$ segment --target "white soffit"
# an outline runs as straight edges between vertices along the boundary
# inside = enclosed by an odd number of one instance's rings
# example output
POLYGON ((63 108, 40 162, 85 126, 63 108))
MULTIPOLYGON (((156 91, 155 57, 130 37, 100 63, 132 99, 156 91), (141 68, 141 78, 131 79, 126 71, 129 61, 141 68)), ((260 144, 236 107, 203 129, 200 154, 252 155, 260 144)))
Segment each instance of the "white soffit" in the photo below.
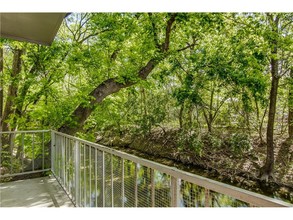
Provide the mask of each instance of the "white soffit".
POLYGON ((51 45, 65 16, 68 14, 66 13, 0 13, 0 38, 8 38, 16 40, 46 45, 51 45))

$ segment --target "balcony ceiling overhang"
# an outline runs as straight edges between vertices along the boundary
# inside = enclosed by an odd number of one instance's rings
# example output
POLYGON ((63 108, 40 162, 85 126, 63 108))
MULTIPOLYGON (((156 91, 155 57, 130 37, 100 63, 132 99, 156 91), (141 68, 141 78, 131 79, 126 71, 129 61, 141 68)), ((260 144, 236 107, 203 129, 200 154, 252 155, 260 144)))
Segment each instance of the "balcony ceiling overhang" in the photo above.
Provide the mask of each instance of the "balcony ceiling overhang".
POLYGON ((0 38, 7 38, 15 40, 23 41, 45 45, 51 45, 65 16, 68 14, 66 13, 0 13, 0 38))

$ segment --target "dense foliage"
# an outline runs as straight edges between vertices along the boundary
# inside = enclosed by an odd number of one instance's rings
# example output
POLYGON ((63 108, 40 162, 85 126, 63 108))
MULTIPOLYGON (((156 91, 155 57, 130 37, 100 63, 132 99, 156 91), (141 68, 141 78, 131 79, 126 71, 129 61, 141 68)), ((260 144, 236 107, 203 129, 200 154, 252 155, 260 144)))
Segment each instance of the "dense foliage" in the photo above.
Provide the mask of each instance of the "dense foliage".
POLYGON ((96 13, 92 14, 71 14, 64 22, 52 46, 49 47, 0 39, 3 62, 3 70, 1 74, 1 82, 3 89, 3 120, 1 125, 3 130, 58 129, 71 134, 78 132, 84 137, 94 140, 96 132, 110 131, 119 135, 127 133, 146 135, 156 128, 178 128, 182 135, 182 143, 188 141, 196 152, 200 153, 207 136, 211 147, 221 147, 221 141, 217 135, 226 132, 229 136, 228 142, 236 153, 247 151, 252 147, 252 137, 258 137, 260 141, 268 144, 268 162, 272 165, 263 169, 264 179, 272 175, 274 158, 269 157, 274 139, 278 136, 293 138, 293 89, 292 85, 293 69, 293 14, 273 13, 269 14, 255 13, 181 13, 177 14, 159 13, 96 13))

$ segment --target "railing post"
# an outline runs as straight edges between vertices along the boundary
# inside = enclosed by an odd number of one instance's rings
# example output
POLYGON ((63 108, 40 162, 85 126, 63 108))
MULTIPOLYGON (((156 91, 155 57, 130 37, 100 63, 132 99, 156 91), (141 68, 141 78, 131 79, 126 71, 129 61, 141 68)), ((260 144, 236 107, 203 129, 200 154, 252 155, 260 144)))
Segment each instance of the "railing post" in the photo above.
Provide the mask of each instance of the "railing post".
POLYGON ((114 191, 113 176, 113 156, 111 153, 111 163, 110 167, 111 171, 111 202, 113 208, 114 206, 114 191))
POLYGON ((171 179, 171 207, 179 207, 180 205, 180 180, 172 176, 171 179))
POLYGON ((22 148, 21 152, 22 150, 21 157, 22 171, 23 173, 24 171, 24 133, 22 133, 21 136, 21 150, 22 148))
POLYGON ((89 207, 92 207, 92 192, 91 187, 92 189, 91 183, 92 179, 91 178, 92 173, 91 175, 92 170, 91 163, 91 148, 92 150, 91 146, 88 146, 89 150, 89 196, 90 194, 89 199, 89 207))
POLYGON ((135 193, 134 191, 135 201, 135 207, 138 207, 138 188, 137 184, 138 174, 138 166, 137 168, 138 164, 135 164, 135 175, 134 173, 135 177, 135 183, 134 187, 135 193))
POLYGON ((124 200, 125 195, 124 186, 125 188, 124 184, 124 180, 125 182, 124 177, 124 171, 125 173, 124 168, 124 160, 122 157, 121 161, 122 159, 122 182, 121 180, 122 184, 121 186, 122 190, 121 188, 122 203, 122 207, 124 207, 124 203, 125 199, 124 200))
POLYGON ((42 170, 46 169, 45 168, 45 156, 44 141, 44 132, 42 132, 42 170))
POLYGON ((80 148, 79 141, 77 140, 75 140, 74 151, 75 161, 74 165, 75 175, 75 194, 76 206, 79 207, 80 205, 80 148))
POLYGON ((210 202, 209 204, 210 197, 210 193, 209 189, 206 189, 205 187, 205 207, 210 207, 210 202))
POLYGON ((155 175, 154 171, 155 170, 151 169, 151 199, 152 207, 155 207, 155 177, 154 179, 155 175))
POLYGON ((35 167, 34 163, 35 157, 35 151, 34 153, 35 150, 34 149, 35 145, 34 147, 35 143, 34 144, 35 139, 35 136, 33 132, 32 134, 32 171, 34 171, 34 165, 35 167))
POLYGON ((56 144, 55 141, 56 143, 55 136, 55 132, 53 131, 51 131, 51 171, 55 173, 55 148, 56 144))
POLYGON ((86 194, 87 190, 86 183, 87 185, 86 178, 86 144, 81 145, 83 146, 83 175, 84 173, 83 178, 83 184, 82 186, 84 190, 84 194, 83 192, 84 196, 83 195, 84 199, 83 197, 84 201, 84 205, 82 206, 86 207, 86 194))
POLYGON ((105 154, 103 150, 102 153, 102 207, 105 207, 105 154))
MULTIPOLYGON (((0 167, 3 167, 2 166, 2 133, 1 132, 2 128, 1 127, 1 123, 0 126, 0 167)), ((0 169, 0 178, 1 176, 1 168, 0 169)), ((2 120, 1 117, 0 120, 2 120)))
POLYGON ((94 148, 95 152, 95 207, 98 207, 97 191, 97 172, 98 168, 97 163, 98 163, 97 158, 97 149, 94 148))
POLYGON ((66 189, 67 189, 67 155, 66 150, 67 152, 66 146, 67 138, 65 137, 63 137, 63 142, 62 140, 63 146, 63 150, 64 154, 63 159, 64 157, 63 162, 64 160, 62 167, 63 165, 64 171, 64 178, 63 183, 66 189))

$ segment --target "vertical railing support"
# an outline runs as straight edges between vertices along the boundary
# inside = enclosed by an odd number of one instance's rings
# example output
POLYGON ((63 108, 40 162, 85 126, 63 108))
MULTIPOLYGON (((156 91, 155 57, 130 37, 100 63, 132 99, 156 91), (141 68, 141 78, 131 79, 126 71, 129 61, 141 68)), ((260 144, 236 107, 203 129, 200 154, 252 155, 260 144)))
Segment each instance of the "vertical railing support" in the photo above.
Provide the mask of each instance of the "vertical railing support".
POLYGON ((83 192, 84 198, 83 197, 84 201, 84 207, 86 207, 86 203, 87 199, 86 198, 87 193, 87 189, 86 185, 87 187, 86 183, 87 185, 86 179, 87 181, 86 172, 86 144, 83 144, 83 172, 84 170, 83 175, 84 173, 83 178, 83 184, 82 186, 84 190, 84 194, 83 192))
POLYGON ((121 191, 122 203, 122 207, 124 207, 124 203, 125 199, 124 200, 125 195, 124 188, 124 159, 123 158, 121 159, 122 163, 122 180, 121 191))
POLYGON ((78 140, 75 141, 74 150, 74 155, 75 161, 74 165, 75 173, 75 194, 76 206, 79 207, 80 205, 80 144, 78 140))
POLYGON ((98 207, 98 203, 97 190, 97 173, 98 167, 97 162, 98 164, 97 155, 97 149, 93 149, 95 150, 95 161, 94 159, 95 163, 95 207, 98 207))
POLYGON ((24 155, 25 157, 24 152, 24 133, 22 133, 21 136, 21 153, 22 151, 21 156, 21 160, 22 168, 22 172, 24 172, 24 155))
POLYGON ((92 167, 91 162, 91 155, 92 157, 91 152, 91 146, 89 146, 89 207, 92 207, 92 192, 91 187, 92 189, 91 183, 92 179, 91 178, 92 167))
POLYGON ((102 153, 102 207, 105 207, 105 154, 103 150, 102 153))
MULTIPOLYGON (((10 147, 9 145, 10 151, 10 172, 12 175, 13 171, 13 156, 14 142, 15 134, 11 133, 11 135, 9 135, 9 139, 10 147)), ((34 158, 33 159, 33 165, 34 165, 34 158)), ((34 170, 34 166, 33 166, 33 170, 34 170)), ((34 153, 34 151, 32 152, 34 153)), ((32 155, 34 156, 34 154, 32 155)))
POLYGON ((61 178, 63 182, 64 186, 66 182, 65 179, 65 138, 63 135, 61 138, 61 167, 60 167, 62 170, 62 178, 61 178))
MULTIPOLYGON (((0 127, 0 167, 2 167, 2 135, 1 131, 2 129, 1 124, 0 127)), ((3 169, 0 169, 0 178, 1 176, 1 170, 3 169)))
POLYGON ((135 207, 138 207, 138 188, 137 184, 138 174, 138 166, 137 168, 138 164, 135 164, 135 175, 134 173, 135 177, 135 183, 134 187, 135 193, 134 191, 135 201, 135 207))
POLYGON ((210 197, 210 193, 209 189, 205 189, 205 207, 210 207, 210 202, 209 204, 210 197))
POLYGON ((44 141, 44 132, 42 132, 42 168, 44 171, 45 167, 45 156, 44 141))
POLYGON ((153 168, 152 170, 151 168, 151 203, 152 207, 155 207, 155 177, 154 179, 155 175, 153 168))
POLYGON ((63 182, 66 189, 68 189, 67 186, 67 166, 68 168, 67 159, 67 138, 65 137, 63 137, 64 155, 63 165, 64 169, 64 178, 63 182))
POLYGON ((55 136, 55 132, 53 131, 51 131, 51 169, 53 172, 53 173, 57 172, 55 170, 55 147, 56 145, 55 140, 56 142, 55 136))
POLYGON ((111 172, 111 204, 113 208, 114 206, 114 191, 113 176, 113 156, 111 153, 111 162, 110 166, 111 172))
POLYGON ((172 176, 171 179, 171 207, 179 207, 180 205, 180 180, 172 176))
POLYGON ((34 144, 35 139, 35 135, 33 132, 32 137, 32 171, 34 171, 34 165, 35 167, 34 163, 35 157, 35 151, 34 153, 35 150, 34 149, 35 145, 34 147, 35 143, 34 144))

